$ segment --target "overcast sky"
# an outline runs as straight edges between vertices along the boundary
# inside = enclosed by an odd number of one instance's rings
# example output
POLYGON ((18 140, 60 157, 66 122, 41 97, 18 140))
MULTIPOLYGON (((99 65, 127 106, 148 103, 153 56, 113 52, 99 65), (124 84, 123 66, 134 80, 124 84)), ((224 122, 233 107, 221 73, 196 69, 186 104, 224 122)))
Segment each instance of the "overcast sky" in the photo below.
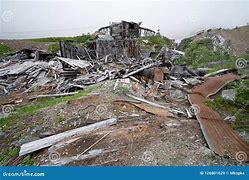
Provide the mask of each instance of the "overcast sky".
POLYGON ((153 1, 144 1, 140 0, 126 1, 107 1, 67 0, 31 0, 27 1, 23 0, 0 0, 0 39, 11 39, 30 38, 54 36, 72 36, 79 35, 83 33, 93 32, 102 26, 109 25, 110 22, 117 22, 123 20, 138 22, 142 21, 142 26, 155 30, 160 29, 161 34, 174 39, 181 39, 189 36, 203 29, 216 28, 232 28, 249 24, 249 0, 239 1, 214 1, 210 0, 202 1, 153 1))

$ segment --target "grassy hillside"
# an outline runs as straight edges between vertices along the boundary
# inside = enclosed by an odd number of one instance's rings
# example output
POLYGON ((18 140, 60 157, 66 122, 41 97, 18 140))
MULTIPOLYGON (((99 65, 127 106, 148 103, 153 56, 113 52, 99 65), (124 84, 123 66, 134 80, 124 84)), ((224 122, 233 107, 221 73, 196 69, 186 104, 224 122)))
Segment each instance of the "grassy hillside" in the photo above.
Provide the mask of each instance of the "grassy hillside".
POLYGON ((236 68, 236 62, 235 64, 237 58, 242 57, 248 60, 249 54, 249 26, 245 26, 237 28, 231 30, 221 29, 208 30, 188 38, 182 40, 178 48, 178 49, 183 51, 187 54, 185 56, 181 57, 177 60, 177 63, 182 64, 186 64, 195 68, 203 67, 211 62, 223 61, 226 63, 218 64, 212 71, 224 68, 236 68), (218 36, 221 39, 217 39, 218 36))
POLYGON ((210 29, 201 33, 199 33, 191 37, 183 39, 179 46, 180 51, 181 50, 185 50, 192 42, 198 41, 203 38, 209 36, 220 35, 229 42, 230 45, 233 50, 235 56, 241 56, 247 53, 249 53, 249 25, 246 26, 238 27, 237 27, 233 29, 220 29, 222 28, 216 29, 210 29))

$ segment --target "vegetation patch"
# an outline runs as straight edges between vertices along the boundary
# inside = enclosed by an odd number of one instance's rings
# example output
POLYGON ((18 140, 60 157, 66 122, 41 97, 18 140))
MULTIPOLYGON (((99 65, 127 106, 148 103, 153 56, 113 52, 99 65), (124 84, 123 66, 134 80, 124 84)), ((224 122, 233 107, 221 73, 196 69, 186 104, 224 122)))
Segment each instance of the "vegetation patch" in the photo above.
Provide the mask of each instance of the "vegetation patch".
POLYGON ((48 52, 49 51, 53 53, 56 53, 60 51, 60 48, 59 43, 55 43, 57 44, 50 44, 48 48, 48 52))
POLYGON ((235 101, 230 101, 225 99, 220 96, 216 97, 214 100, 210 100, 206 102, 208 106, 218 111, 223 114, 228 114, 236 117, 236 120, 232 127, 237 130, 244 130, 249 131, 249 121, 248 117, 249 113, 249 98, 248 93, 249 95, 249 88, 248 90, 249 84, 249 80, 241 80, 239 81, 235 81, 231 83, 230 83, 224 88, 227 89, 234 89, 236 90, 236 94, 235 101))
POLYGON ((159 49, 164 46, 171 47, 173 47, 175 45, 173 41, 166 37, 161 35, 154 35, 150 36, 146 36, 142 37, 139 39, 139 44, 141 45, 145 45, 146 47, 146 41, 148 42, 147 44, 149 47, 153 47, 157 49, 159 49))
POLYGON ((217 64, 217 65, 213 70, 213 71, 224 68, 236 68, 236 63, 235 65, 236 57, 228 53, 224 52, 220 50, 214 51, 213 49, 212 40, 210 39, 203 39, 195 42, 187 43, 188 47, 185 48, 185 56, 183 56, 179 57, 176 61, 177 64, 185 64, 190 66, 194 68, 204 67, 207 64, 211 62, 222 61, 226 61, 226 63, 221 65, 217 64))
POLYGON ((184 51, 185 51, 186 48, 190 46, 190 44, 192 41, 192 39, 190 38, 186 38, 182 40, 178 48, 179 50, 184 51))
POLYGON ((19 153, 19 150, 21 150, 17 147, 7 147, 9 148, 2 149, 0 155, 0 165, 3 165, 3 163, 12 158, 18 157, 19 153))
POLYGON ((37 42, 53 42, 58 43, 60 41, 68 41, 74 43, 88 45, 88 44, 96 39, 95 35, 89 33, 87 34, 82 34, 81 36, 69 37, 49 37, 45 38, 31 39, 32 41, 37 42))
POLYGON ((31 166, 35 163, 34 162, 30 155, 26 156, 22 161, 22 165, 25 166, 31 166))
POLYGON ((0 57, 3 57, 8 54, 14 51, 14 49, 2 43, 0 43, 0 57))
POLYGON ((20 119, 33 115, 38 111, 44 108, 45 108, 56 105, 57 104, 67 102, 67 101, 77 99, 90 93, 93 89, 94 88, 88 88, 88 89, 80 91, 76 94, 71 96, 67 96, 59 98, 45 98, 39 99, 35 102, 30 105, 27 105, 16 109, 15 113, 8 116, 0 119, 0 127, 4 129, 8 129, 17 123, 19 119, 20 119))

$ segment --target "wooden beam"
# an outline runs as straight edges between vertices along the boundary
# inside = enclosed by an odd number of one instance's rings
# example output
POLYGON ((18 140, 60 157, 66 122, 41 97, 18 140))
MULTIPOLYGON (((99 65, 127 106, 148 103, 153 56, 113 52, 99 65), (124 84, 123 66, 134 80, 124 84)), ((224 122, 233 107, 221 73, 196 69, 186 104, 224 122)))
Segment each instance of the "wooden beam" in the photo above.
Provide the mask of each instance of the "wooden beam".
POLYGON ((127 96, 134 99, 148 104, 152 106, 168 110, 170 112, 178 114, 178 113, 181 114, 185 115, 186 117, 186 115, 183 111, 177 110, 167 107, 163 106, 164 105, 157 104, 153 102, 140 98, 129 94, 127 94, 127 96))
POLYGON ((155 63, 151 63, 153 64, 149 64, 134 71, 129 73, 129 74, 123 76, 123 78, 126 78, 139 72, 145 69, 152 67, 156 65, 155 63))
POLYGON ((110 119, 93 124, 75 129, 64 132, 51 136, 41 139, 27 143, 23 144, 20 149, 19 156, 21 156, 50 146, 58 142, 66 139, 75 138, 87 133, 91 132, 97 129, 107 127, 117 123, 117 119, 116 118, 112 118, 110 119))

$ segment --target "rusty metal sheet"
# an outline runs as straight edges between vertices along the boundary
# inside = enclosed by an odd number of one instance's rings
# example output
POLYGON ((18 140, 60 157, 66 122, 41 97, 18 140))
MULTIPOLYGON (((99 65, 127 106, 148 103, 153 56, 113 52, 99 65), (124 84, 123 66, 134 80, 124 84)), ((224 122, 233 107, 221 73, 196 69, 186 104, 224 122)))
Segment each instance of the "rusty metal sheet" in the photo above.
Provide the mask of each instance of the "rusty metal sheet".
POLYGON ((222 119, 218 113, 207 106, 205 105, 205 101, 206 99, 202 96, 199 94, 190 94, 189 97, 189 99, 192 105, 195 105, 193 106, 197 107, 198 114, 200 118, 211 119, 222 119))
POLYGON ((161 82, 163 82, 164 78, 164 73, 161 68, 157 67, 155 67, 154 70, 154 81, 161 82))
POLYGON ((192 93, 199 94, 200 94, 204 97, 208 97, 215 94, 223 87, 228 83, 235 80, 240 78, 240 77, 234 74, 230 73, 228 74, 227 74, 217 77, 208 78, 202 85, 194 87, 192 90, 192 93))
POLYGON ((209 79, 201 85, 193 89, 192 94, 188 97, 191 104, 197 108, 196 116, 200 124, 201 129, 203 133, 209 147, 212 150, 219 155, 224 156, 228 156, 236 159, 240 161, 249 161, 249 143, 244 140, 225 122, 217 112, 205 105, 206 96, 207 98, 211 94, 216 93, 220 89, 228 82, 234 80, 238 78, 236 75, 229 74, 209 79))

